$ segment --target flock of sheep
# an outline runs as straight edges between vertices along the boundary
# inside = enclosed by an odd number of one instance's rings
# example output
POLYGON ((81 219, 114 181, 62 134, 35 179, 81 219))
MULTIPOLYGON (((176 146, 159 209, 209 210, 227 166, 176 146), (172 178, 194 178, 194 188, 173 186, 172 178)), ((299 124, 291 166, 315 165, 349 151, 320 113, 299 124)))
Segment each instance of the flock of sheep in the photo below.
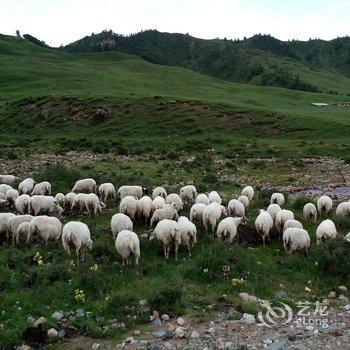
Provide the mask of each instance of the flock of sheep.
MULTIPOLYGON (((194 185, 186 185, 180 189, 179 194, 174 193, 168 194, 162 186, 154 188, 151 197, 144 194, 148 191, 140 186, 121 186, 117 192, 120 199, 119 212, 111 218, 111 229, 117 252, 122 256, 124 265, 128 265, 131 257, 137 266, 140 256, 140 243, 138 235, 133 230, 133 221, 139 219, 150 225, 149 240, 157 239, 162 242, 165 258, 169 258, 171 243, 175 245, 175 258, 177 258, 179 245, 186 246, 190 256, 192 247, 197 243, 197 226, 202 225, 208 231, 214 232, 219 240, 227 240, 231 245, 237 234, 238 227, 246 225, 245 212, 254 198, 254 189, 250 186, 245 187, 238 198, 230 200, 227 207, 222 205, 222 200, 218 192, 213 191, 208 194, 198 193, 194 185), (184 207, 184 203, 191 203, 190 218, 179 215, 184 207)), ((17 190, 12 187, 20 180, 12 175, 0 175, 0 205, 16 210, 17 214, 10 212, 0 213, 0 235, 6 235, 7 239, 17 244, 24 242, 31 244, 34 239, 43 240, 46 244, 50 241, 57 241, 61 238, 64 249, 69 252, 71 248, 75 249, 77 260, 84 257, 84 252, 88 249, 92 249, 92 242, 88 225, 78 221, 70 221, 63 226, 60 220, 63 215, 67 215, 86 212, 90 215, 97 215, 106 209, 107 200, 118 196, 112 183, 102 183, 97 190, 95 179, 84 179, 76 182, 71 192, 65 195, 61 193, 51 196, 51 186, 49 182, 35 183, 34 179, 28 178, 19 183, 17 190)), ((295 220, 293 211, 282 209, 285 202, 284 194, 274 193, 266 210, 261 209, 255 221, 255 227, 264 244, 273 228, 281 232, 285 251, 289 254, 295 251, 308 251, 310 244, 310 237, 300 221, 295 220)), ((327 216, 333 209, 333 200, 327 196, 321 196, 317 202, 317 207, 312 203, 307 203, 302 210, 306 221, 316 221, 318 213, 327 216)), ((327 219, 320 223, 316 231, 317 245, 326 239, 337 238, 337 230, 333 220, 327 219)), ((350 217, 350 201, 338 204, 336 215, 350 217)), ((350 233, 344 238, 350 241, 350 233)))

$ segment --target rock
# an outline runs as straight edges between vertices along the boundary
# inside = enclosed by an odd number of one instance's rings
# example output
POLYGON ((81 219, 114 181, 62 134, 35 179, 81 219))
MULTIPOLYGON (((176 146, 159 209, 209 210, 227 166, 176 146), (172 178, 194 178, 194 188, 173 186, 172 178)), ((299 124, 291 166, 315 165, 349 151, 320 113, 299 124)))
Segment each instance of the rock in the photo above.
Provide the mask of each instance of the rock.
POLYGON ((284 350, 285 348, 283 343, 278 340, 277 340, 275 341, 274 341, 271 345, 267 347, 267 350, 284 350))
POLYGON ((338 298, 338 300, 345 303, 346 304, 350 303, 349 302, 349 298, 347 297, 342 294, 342 296, 341 294, 338 298))
POLYGON ((52 328, 50 328, 47 332, 48 337, 50 338, 54 338, 58 336, 58 331, 56 329, 52 328))
POLYGON ((170 318, 168 314, 163 314, 161 317, 163 321, 167 322, 167 320, 168 322, 170 318))
POLYGON ((177 320, 177 324, 181 326, 183 326, 185 324, 185 320, 183 318, 179 317, 177 320))
POLYGON ((257 297, 244 292, 243 292, 239 294, 240 298, 244 301, 248 303, 258 303, 259 301, 259 299, 257 297))
POLYGON ((138 336, 142 333, 138 330, 135 330, 134 333, 135 336, 138 336))
POLYGON ((100 348, 100 344, 98 343, 94 343, 91 348, 91 350, 98 350, 100 348))
POLYGON ((148 301, 145 299, 143 299, 139 301, 139 305, 142 307, 148 306, 147 305, 148 301))
POLYGON ((264 344, 269 345, 273 343, 272 340, 268 339, 264 339, 263 342, 264 344))
POLYGON ((211 334, 214 334, 215 333, 215 329, 212 327, 208 329, 207 332, 211 334))
POLYGON ((169 350, 173 350, 174 349, 173 345, 169 342, 164 342, 163 347, 164 345, 164 349, 169 350))
POLYGON ((124 343, 130 344, 134 344, 136 342, 134 338, 130 336, 128 337, 126 337, 124 341, 126 342, 124 343))
POLYGON ((27 316, 27 321, 30 325, 31 324, 36 320, 32 317, 30 316, 28 318, 27 316))
POLYGON ((66 333, 64 329, 60 329, 62 330, 59 330, 58 335, 58 337, 62 339, 63 338, 64 338, 66 333))
POLYGON ((338 286, 339 290, 344 291, 342 292, 347 292, 347 290, 348 290, 346 286, 339 286, 339 288, 338 286))
POLYGON ((50 316, 54 319, 58 321, 63 320, 61 319, 65 316, 64 315, 62 311, 57 311, 55 312, 50 316))
POLYGON ((278 298, 282 298, 289 297, 289 293, 285 291, 281 290, 282 291, 278 291, 275 293, 275 297, 278 298))
POLYGON ((335 299, 336 297, 336 292, 332 291, 328 294, 328 298, 331 299, 335 299))
POLYGON ((183 338, 185 336, 185 332, 184 331, 181 327, 177 327, 175 330, 175 335, 179 338, 183 338))
POLYGON ((33 327, 36 328, 46 323, 46 319, 45 317, 41 317, 39 318, 33 323, 33 327))
POLYGON ((152 324, 157 326, 162 325, 162 323, 160 319, 158 318, 160 317, 157 317, 153 319, 152 324))
POLYGON ((85 315, 85 311, 84 310, 80 308, 81 309, 77 309, 75 313, 76 317, 83 317, 85 315))
POLYGON ((251 314, 246 313, 245 312, 240 320, 242 322, 247 323, 245 324, 250 324, 255 323, 255 316, 251 314))
POLYGON ((195 331, 192 331, 191 336, 191 338, 199 338, 200 336, 200 335, 197 331, 193 330, 195 331))
POLYGON ((159 313, 157 311, 153 311, 152 314, 153 317, 158 318, 159 317, 159 313))
POLYGON ((349 311, 350 309, 350 304, 348 304, 344 306, 343 309, 346 309, 344 310, 349 311))
POLYGON ((170 324, 168 328, 169 331, 174 331, 175 330, 175 326, 170 324))
POLYGON ((156 345, 158 344, 151 344, 148 349, 151 350, 162 350, 156 345))
POLYGON ((166 331, 158 331, 160 332, 155 332, 154 335, 155 338, 164 338, 166 335, 166 331))

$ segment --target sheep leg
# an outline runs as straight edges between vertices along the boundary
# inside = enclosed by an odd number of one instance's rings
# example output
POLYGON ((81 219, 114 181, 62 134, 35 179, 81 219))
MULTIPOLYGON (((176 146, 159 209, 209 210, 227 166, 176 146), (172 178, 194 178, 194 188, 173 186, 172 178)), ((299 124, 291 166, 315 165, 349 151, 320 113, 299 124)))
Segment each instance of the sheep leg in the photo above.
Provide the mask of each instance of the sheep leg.
POLYGON ((188 250, 188 254, 190 258, 192 256, 191 253, 191 248, 190 243, 187 243, 188 250))
POLYGON ((163 244, 164 253, 164 257, 167 258, 167 248, 165 244, 163 244))
POLYGON ((175 260, 177 260, 178 252, 178 244, 179 243, 175 242, 175 260))

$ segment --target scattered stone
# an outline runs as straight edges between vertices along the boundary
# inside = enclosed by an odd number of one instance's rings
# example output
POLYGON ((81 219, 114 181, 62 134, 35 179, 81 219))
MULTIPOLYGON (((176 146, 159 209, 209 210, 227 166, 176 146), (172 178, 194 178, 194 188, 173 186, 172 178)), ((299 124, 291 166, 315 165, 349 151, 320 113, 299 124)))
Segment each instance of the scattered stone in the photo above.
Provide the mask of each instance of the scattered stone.
POLYGON ((348 290, 346 286, 339 286, 339 288, 338 286, 339 290, 344 291, 342 292, 347 292, 347 290, 348 290))
POLYGON ((348 304, 344 306, 343 309, 346 309, 344 310, 349 311, 350 309, 350 304, 348 304))
POLYGON ((191 338, 199 338, 200 336, 200 335, 197 331, 193 330, 195 331, 192 331, 191 336, 191 338))
POLYGON ((174 331, 175 330, 175 326, 170 324, 168 328, 169 331, 174 331))
POLYGON ((336 297, 336 292, 335 291, 331 291, 328 296, 329 299, 335 299, 336 297))
POLYGON ((168 322, 170 318, 168 314, 163 314, 161 317, 163 321, 167 322, 167 320, 168 322))
POLYGON ((246 313, 245 312, 240 320, 242 322, 247 323, 245 324, 250 324, 255 323, 255 316, 251 314, 246 313))
POLYGON ((347 304, 349 303, 349 298, 345 296, 343 294, 339 296, 338 299, 338 300, 347 304))
POLYGON ((157 317, 153 319, 152 324, 158 326, 162 325, 162 323, 160 319, 158 318, 160 317, 157 317))
POLYGON ((289 293, 285 291, 281 290, 282 291, 278 291, 275 293, 275 297, 279 299, 282 298, 289 297, 289 293))
POLYGON ((33 327, 36 328, 46 323, 46 319, 45 317, 41 317, 39 318, 33 323, 33 327))
POLYGON ((208 329, 207 332, 211 334, 214 334, 215 333, 215 329, 212 327, 208 329))
POLYGON ((152 314, 153 317, 158 318, 159 317, 159 313, 157 311, 153 311, 152 314))
POLYGON ((148 306, 147 305, 148 301, 145 299, 143 299, 139 301, 139 305, 142 307, 148 306))
POLYGON ((157 331, 159 332, 155 332, 154 335, 155 338, 164 338, 166 335, 166 331, 157 331))
POLYGON ((77 309, 75 313, 76 317, 83 317, 85 315, 85 311, 84 310, 80 308, 81 309, 77 309))
POLYGON ((260 300, 255 296, 253 295, 248 294, 248 293, 243 292, 239 294, 240 298, 244 301, 248 303, 259 303, 260 300))
POLYGON ((163 347, 164 345, 164 349, 169 350, 170 350, 174 349, 173 345, 169 342, 164 342, 163 347))
POLYGON ((132 337, 130 336, 125 338, 125 343, 127 343, 131 344, 135 343, 135 339, 132 337))
POLYGON ((267 350, 284 350, 285 348, 283 343, 278 340, 274 341, 270 346, 268 346, 267 350))
POLYGON ((183 338, 185 335, 185 333, 183 329, 181 328, 183 327, 177 327, 175 330, 175 335, 179 338, 183 338))
POLYGON ((52 328, 50 328, 47 332, 48 337, 50 338, 54 338, 58 336, 58 331, 56 329, 52 328))
POLYGON ((264 344, 269 345, 273 343, 273 341, 269 339, 264 339, 263 342, 264 344))
POLYGON ((28 318, 27 316, 27 321, 30 325, 31 324, 36 320, 32 317, 30 316, 28 318))
POLYGON ((134 333, 135 336, 138 336, 142 333, 138 330, 135 330, 134 333))
POLYGON ((91 348, 91 350, 98 350, 100 348, 100 344, 98 343, 94 343, 91 348))
POLYGON ((63 312, 61 311, 57 311, 55 312, 50 316, 54 319, 58 321, 61 321, 64 316, 63 312))
POLYGON ((177 324, 181 326, 183 326, 185 324, 185 320, 183 318, 179 317, 177 320, 177 324))
POLYGON ((58 335, 58 337, 62 339, 63 338, 64 338, 66 333, 64 329, 60 329, 62 330, 59 330, 58 335))

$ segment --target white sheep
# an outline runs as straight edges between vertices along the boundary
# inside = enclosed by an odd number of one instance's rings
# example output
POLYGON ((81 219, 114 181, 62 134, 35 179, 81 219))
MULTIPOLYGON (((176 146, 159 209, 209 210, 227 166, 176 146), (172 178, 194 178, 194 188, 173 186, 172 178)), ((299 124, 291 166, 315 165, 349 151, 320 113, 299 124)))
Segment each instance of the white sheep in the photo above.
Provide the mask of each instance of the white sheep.
POLYGON ((331 212, 333 207, 333 203, 332 199, 328 196, 324 195, 319 198, 317 202, 317 208, 320 214, 321 213, 327 215, 331 212))
POLYGON ((176 210, 179 211, 183 209, 183 202, 179 195, 174 193, 170 193, 166 198, 166 204, 169 204, 174 203, 175 205, 176 210))
POLYGON ((252 186, 247 186, 243 188, 241 194, 242 195, 246 196, 249 200, 249 201, 253 201, 252 200, 254 196, 255 195, 254 190, 252 186))
POLYGON ((157 225, 150 235, 150 240, 157 239, 163 242, 164 253, 165 259, 169 258, 170 249, 170 245, 173 240, 175 240, 176 234, 177 234, 179 230, 179 226, 177 222, 173 220, 164 219, 164 220, 159 221, 157 225))
POLYGON ((127 196, 130 196, 135 197, 138 199, 142 197, 143 193, 143 188, 140 186, 121 186, 118 190, 118 194, 121 199, 122 199, 127 196))
POLYGON ((31 178, 27 178, 21 182, 18 187, 19 193, 22 194, 30 194, 33 190, 35 185, 35 181, 31 178))
POLYGON ((301 228, 302 230, 303 226, 302 223, 297 220, 293 219, 288 219, 284 224, 283 231, 284 233, 287 229, 292 228, 301 228))
POLYGON ((66 209, 67 211, 72 212, 74 208, 75 207, 77 194, 76 194, 72 192, 68 192, 65 197, 66 209))
POLYGON ((15 217, 16 215, 12 213, 0 213, 0 236, 4 234, 8 235, 9 228, 8 223, 10 219, 15 217))
POLYGON ((29 207, 29 213, 32 215, 36 216, 40 214, 47 214, 59 217, 62 215, 63 210, 57 203, 54 197, 50 196, 39 195, 35 195, 30 198, 29 207))
POLYGON ((271 196, 270 203, 273 204, 277 204, 281 207, 283 207, 283 206, 285 202, 285 198, 283 194, 281 193, 273 193, 271 196))
POLYGON ((63 208, 65 208, 66 204, 66 196, 62 193, 57 193, 55 197, 54 197, 58 205, 59 205, 63 208))
POLYGON ((222 200, 220 196, 217 191, 211 191, 208 196, 209 200, 209 204, 210 203, 216 202, 221 205, 222 204, 222 200))
POLYGON ((324 240, 328 238, 333 239, 337 238, 337 230, 335 225, 333 221, 329 219, 325 219, 327 220, 322 221, 317 228, 316 232, 316 236, 317 244, 319 244, 324 240))
POLYGON ((239 217, 235 218, 231 217, 227 217, 222 220, 219 224, 216 233, 219 240, 224 240, 226 237, 230 245, 231 244, 235 238, 237 234, 238 227, 241 225, 245 225, 246 221, 245 217, 239 217))
POLYGON ((18 246, 21 242, 27 242, 28 240, 28 233, 30 225, 30 222, 22 222, 19 226, 13 238, 13 239, 18 246))
POLYGON ((2 184, 13 185, 17 180, 18 182, 19 178, 13 175, 0 175, 0 184, 2 184))
POLYGON ((35 185, 31 193, 31 195, 40 195, 47 196, 51 195, 51 185, 49 182, 45 181, 40 183, 39 183, 35 185))
POLYGON ((92 216, 92 215, 96 216, 106 209, 106 205, 102 202, 100 200, 96 194, 92 193, 88 194, 87 194, 85 198, 85 206, 89 215, 92 216))
POLYGON ((238 201, 239 201, 244 205, 245 209, 247 209, 250 203, 249 198, 247 196, 243 195, 242 195, 238 197, 238 201))
POLYGON ((208 196, 204 193, 199 193, 201 194, 198 194, 195 200, 195 204, 199 204, 201 203, 207 205, 209 205, 210 204, 208 196))
POLYGON ((341 202, 337 207, 336 211, 336 215, 344 217, 349 216, 350 216, 350 202, 341 202))
POLYGON ((75 247, 77 263, 79 262, 79 256, 81 256, 84 261, 84 254, 86 249, 92 249, 92 242, 89 229, 87 225, 81 222, 71 221, 64 225, 62 232, 62 242, 64 250, 70 254, 70 247, 75 247))
POLYGON ((202 218, 203 216, 203 224, 207 232, 209 229, 209 225, 211 226, 212 232, 214 232, 216 226, 222 215, 227 213, 225 207, 219 204, 218 202, 214 201, 204 208, 202 218))
POLYGON ((114 214, 111 220, 111 229, 113 236, 114 240, 115 239, 118 233, 124 230, 134 231, 133 230, 133 223, 131 219, 126 215, 121 213, 114 214))
POLYGON ((31 244, 34 236, 36 236, 43 240, 47 246, 48 241, 50 240, 54 241, 58 241, 61 235, 62 228, 62 224, 58 219, 54 217, 44 216, 37 216, 31 220, 28 231, 27 244, 31 244))
POLYGON ((165 205, 166 204, 165 199, 161 196, 157 196, 153 199, 152 204, 152 214, 155 210, 159 209, 162 209, 165 205))
POLYGON ((190 221, 196 221, 202 223, 203 223, 203 212, 207 205, 206 205, 202 203, 197 203, 193 205, 190 210, 190 221))
POLYGON ((102 201, 103 202, 107 204, 107 199, 110 198, 114 198, 116 197, 116 193, 114 185, 111 183, 104 183, 100 185, 98 189, 99 194, 102 201))
POLYGON ((8 220, 8 239, 11 235, 12 239, 13 244, 14 242, 14 240, 17 233, 18 228, 22 222, 30 222, 33 218, 33 216, 27 214, 25 215, 19 215, 12 217, 8 220))
POLYGON ((196 199, 197 195, 197 190, 195 186, 191 185, 184 185, 180 190, 180 196, 183 201, 193 201, 196 199))
POLYGON ((292 211, 284 209, 280 210, 282 211, 277 212, 275 221, 275 225, 277 229, 281 232, 282 232, 284 225, 285 222, 290 219, 294 219, 294 214, 292 211))
POLYGON ((316 222, 317 218, 317 210, 316 206, 312 203, 308 203, 304 205, 303 209, 303 213, 305 220, 309 221, 313 221, 316 222))
POLYGON ((165 219, 171 220, 175 219, 177 220, 178 219, 178 215, 177 211, 175 207, 175 203, 171 203, 173 204, 165 204, 163 208, 155 210, 155 211, 152 216, 150 222, 150 226, 154 228, 155 223, 159 222, 165 219))
POLYGON ((0 184, 0 193, 1 193, 6 196, 7 191, 12 190, 14 189, 9 185, 5 184, 0 184))
POLYGON ((269 239, 269 235, 271 230, 272 230, 274 222, 271 216, 268 211, 261 209, 258 216, 255 221, 255 227, 257 232, 260 236, 262 239, 264 247, 265 245, 266 238, 269 239))
POLYGON ((78 193, 91 193, 96 192, 96 182, 94 179, 90 178, 85 178, 87 179, 83 179, 76 181, 75 185, 73 187, 71 192, 78 193))
POLYGON ((178 225, 179 229, 176 234, 175 243, 175 256, 177 259, 178 252, 178 248, 179 244, 181 244, 187 246, 189 256, 191 256, 191 249, 197 242, 197 229, 195 225, 186 217, 184 216, 180 216, 178 220, 178 225))
POLYGON ((308 255, 308 250, 310 246, 310 237, 307 231, 301 228, 288 228, 283 234, 283 242, 284 248, 287 254, 290 254, 296 251, 305 251, 308 255))
POLYGON ((274 222, 275 222, 276 216, 278 212, 282 210, 282 208, 277 204, 270 204, 267 209, 267 211, 271 216, 274 222))
POLYGON ((29 213, 29 206, 31 198, 28 194, 21 194, 15 201, 15 207, 18 212, 23 215, 29 213))
POLYGON ((132 254, 134 261, 134 265, 137 267, 140 256, 140 242, 138 237, 136 233, 129 230, 124 230, 119 232, 116 238, 115 242, 115 246, 118 253, 122 256, 123 260, 123 266, 127 266, 129 263, 129 259, 132 254))
POLYGON ((165 188, 161 187, 157 187, 153 189, 152 195, 152 199, 154 199, 159 196, 165 199, 167 196, 167 190, 166 192, 165 188))
POLYGON ((137 207, 137 214, 139 218, 144 219, 146 223, 147 223, 150 218, 152 214, 152 199, 148 196, 143 196, 138 200, 137 207))
POLYGON ((16 200, 19 196, 19 192, 17 190, 13 189, 6 191, 6 199, 9 205, 14 205, 16 200))
POLYGON ((119 212, 127 215, 132 219, 134 219, 137 212, 138 201, 135 197, 131 196, 126 196, 122 198, 122 199, 119 206, 119 212))
POLYGON ((80 213, 87 211, 86 202, 88 194, 86 193, 78 193, 76 195, 72 210, 75 210, 76 207, 80 213))
POLYGON ((241 217, 245 216, 245 208, 243 204, 238 200, 236 199, 232 199, 229 203, 227 209, 229 215, 235 217, 241 217))

